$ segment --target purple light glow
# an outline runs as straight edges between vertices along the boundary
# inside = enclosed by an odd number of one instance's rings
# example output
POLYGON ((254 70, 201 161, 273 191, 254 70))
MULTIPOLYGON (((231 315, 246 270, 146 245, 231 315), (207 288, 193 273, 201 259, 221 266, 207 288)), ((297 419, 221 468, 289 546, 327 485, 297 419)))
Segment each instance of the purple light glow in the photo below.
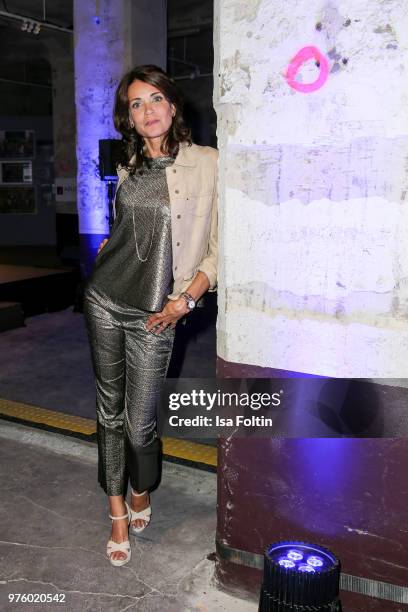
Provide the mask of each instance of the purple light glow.
MULTIPOLYGON (((353 473, 350 456, 356 461, 355 473, 359 473, 362 450, 358 450, 353 443, 361 441, 348 438, 300 438, 284 441, 285 450, 295 457, 297 468, 292 474, 291 486, 295 497, 305 497, 308 503, 298 508, 291 515, 294 526, 304 528, 317 535, 321 535, 325 538, 342 532, 341 522, 333 519, 339 511, 333 501, 342 496, 350 496, 358 486, 358 477, 353 473), (320 495, 330 503, 334 505, 332 515, 324 511, 324 506, 314 503, 320 495), (310 512, 310 506, 316 507, 315 512, 310 512), (332 478, 335 473, 337 478, 332 478)), ((273 511, 285 516, 288 511, 286 500, 277 497, 274 501, 273 511)), ((361 520, 357 506, 350 510, 356 523, 361 520)))
POLYGON ((306 544, 307 543, 292 541, 294 542, 284 542, 273 545, 268 549, 268 556, 285 569, 311 573, 315 572, 324 571, 333 564, 335 563, 335 560, 328 551, 317 546, 306 544))

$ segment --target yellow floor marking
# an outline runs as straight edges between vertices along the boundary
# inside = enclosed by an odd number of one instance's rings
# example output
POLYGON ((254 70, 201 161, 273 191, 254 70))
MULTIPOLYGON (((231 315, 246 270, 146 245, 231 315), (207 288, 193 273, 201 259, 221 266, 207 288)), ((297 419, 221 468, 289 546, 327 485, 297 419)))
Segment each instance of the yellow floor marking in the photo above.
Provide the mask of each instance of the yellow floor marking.
POLYGON ((195 462, 203 463, 207 465, 217 466, 217 449, 214 447, 185 440, 183 440, 172 438, 164 437, 162 438, 163 444, 163 453, 171 456, 189 460, 195 462))
MULTIPOLYGON (((89 435, 96 433, 96 421, 94 420, 50 410, 10 400, 0 399, 0 415, 12 417, 57 428, 89 435)), ((207 445, 179 439, 163 437, 163 453, 169 456, 213 466, 217 467, 217 448, 207 445)))
POLYGON ((0 414, 17 418, 58 428, 81 433, 86 435, 90 435, 96 432, 96 421, 82 417, 66 414, 18 402, 8 400, 0 399, 0 414))

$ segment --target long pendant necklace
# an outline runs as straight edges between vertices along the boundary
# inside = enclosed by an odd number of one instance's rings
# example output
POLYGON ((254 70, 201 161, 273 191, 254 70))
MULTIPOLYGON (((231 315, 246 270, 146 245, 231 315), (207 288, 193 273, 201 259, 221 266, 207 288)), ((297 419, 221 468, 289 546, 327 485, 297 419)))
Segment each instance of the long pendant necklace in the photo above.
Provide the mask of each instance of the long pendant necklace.
POLYGON ((140 255, 137 239, 136 232, 135 216, 134 211, 134 207, 132 207, 133 228, 136 251, 138 259, 142 262, 146 262, 149 256, 152 247, 155 230, 156 221, 157 213, 157 203, 155 206, 154 214, 153 227, 149 246, 145 257, 143 259, 140 255))
MULTIPOLYGON (((134 237, 136 252, 138 259, 142 262, 146 262, 149 256, 152 247, 155 231, 156 221, 157 215, 158 205, 156 202, 154 212, 153 227, 149 246, 145 257, 143 258, 141 257, 137 240, 135 219, 134 206, 132 208, 133 227, 134 237)), ((137 183, 136 186, 137 188, 137 183)))

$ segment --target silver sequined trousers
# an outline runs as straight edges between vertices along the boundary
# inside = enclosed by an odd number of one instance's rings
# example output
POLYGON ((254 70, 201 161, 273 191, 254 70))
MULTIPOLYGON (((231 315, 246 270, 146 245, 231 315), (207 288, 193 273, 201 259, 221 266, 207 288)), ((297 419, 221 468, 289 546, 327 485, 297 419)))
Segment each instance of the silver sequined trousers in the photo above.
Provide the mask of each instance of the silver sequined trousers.
POLYGON ((169 327, 159 334, 147 331, 145 325, 150 313, 126 304, 115 302, 94 288, 88 288, 85 293, 84 312, 90 343, 96 386, 97 433, 98 443, 98 474, 100 484, 108 495, 125 495, 128 479, 133 489, 140 492, 154 485, 159 475, 159 460, 155 430, 157 404, 169 363, 174 339, 174 331, 169 327))

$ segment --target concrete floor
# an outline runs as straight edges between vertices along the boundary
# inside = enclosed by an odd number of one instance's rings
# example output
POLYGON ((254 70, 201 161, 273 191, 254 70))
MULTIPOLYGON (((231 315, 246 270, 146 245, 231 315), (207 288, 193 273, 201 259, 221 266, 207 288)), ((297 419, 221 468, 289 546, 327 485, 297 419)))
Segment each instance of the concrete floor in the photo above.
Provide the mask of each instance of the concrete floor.
POLYGON ((112 568, 104 554, 109 532, 105 495, 96 483, 96 447, 92 444, 2 421, 0 425, 0 471, 2 498, 0 513, 0 610, 46 610, 50 612, 63 609, 61 604, 8 604, 8 593, 37 593, 66 594, 65 608, 71 612, 128 610, 172 612, 195 611, 206 612, 251 612, 257 610, 257 604, 234 598, 218 590, 213 580, 214 563, 206 558, 215 548, 216 475, 168 463, 164 463, 162 484, 152 495, 153 518, 150 527, 137 539, 131 538, 132 558, 129 564, 121 568, 112 568))
MULTIPOLYGON (((113 568, 104 555, 110 529, 105 497, 96 480, 96 446, 86 442, 0 420, 0 472, 2 499, 0 510, 0 610, 61 610, 61 604, 8 603, 8 593, 65 593, 67 610, 74 611, 131 610, 172 612, 185 611, 256 611, 258 604, 234 598, 219 590, 213 581, 214 562, 206 559, 215 549, 216 505, 216 478, 214 474, 164 462, 162 485, 152 494, 153 518, 148 530, 136 540, 132 538, 132 561, 124 568, 113 568)), ((93 376, 83 316, 70 310, 31 317, 26 320, 26 327, 0 334, 0 397, 90 418, 95 418, 95 396, 93 376)), ((202 378, 215 376, 215 327, 210 325, 190 333, 184 327, 180 331, 180 342, 173 366, 173 376, 202 378)))
MULTIPOLYGON (((95 419, 95 389, 88 342, 83 315, 69 308, 63 311, 34 316, 26 319, 26 327, 0 333, 0 398, 30 404, 44 408, 95 419)), ((174 354, 169 370, 169 376, 188 378, 208 378, 215 377, 216 350, 215 341, 215 324, 205 326, 197 326, 195 333, 186 333, 184 326, 179 328, 174 354)))

